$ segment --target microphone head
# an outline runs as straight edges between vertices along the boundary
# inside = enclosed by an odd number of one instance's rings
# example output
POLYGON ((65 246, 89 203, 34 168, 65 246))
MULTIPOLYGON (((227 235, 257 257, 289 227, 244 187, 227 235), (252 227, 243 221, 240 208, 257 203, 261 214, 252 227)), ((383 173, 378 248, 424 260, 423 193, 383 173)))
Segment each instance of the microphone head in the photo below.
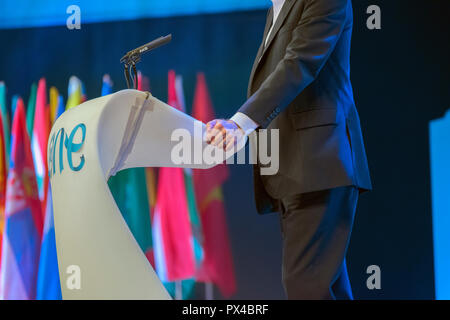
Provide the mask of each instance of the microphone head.
POLYGON ((124 56, 120 59, 120 63, 125 63, 127 64, 131 62, 137 63, 136 62, 140 61, 140 55, 146 52, 157 48, 168 43, 172 40, 172 34, 168 34, 170 35, 160 37, 148 43, 130 51, 124 56))

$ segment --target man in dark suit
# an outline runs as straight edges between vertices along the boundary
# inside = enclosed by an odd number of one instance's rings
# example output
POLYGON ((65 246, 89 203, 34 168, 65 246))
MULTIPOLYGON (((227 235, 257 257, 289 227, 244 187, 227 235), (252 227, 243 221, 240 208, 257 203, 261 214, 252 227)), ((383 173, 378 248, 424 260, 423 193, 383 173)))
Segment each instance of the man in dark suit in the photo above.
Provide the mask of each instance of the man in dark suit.
POLYGON ((371 184, 358 113, 355 106, 350 78, 350 48, 353 19, 351 0, 273 0, 273 6, 269 9, 263 39, 252 70, 248 90, 248 99, 230 120, 218 119, 208 123, 206 140, 210 143, 229 149, 236 141, 239 130, 247 135, 255 129, 279 129, 279 171, 274 175, 261 175, 259 164, 254 166, 254 180, 256 204, 260 214, 279 210, 283 240, 283 254, 282 273, 284 286, 289 299, 353 299, 346 268, 345 257, 350 236, 359 193, 371 189, 371 184))

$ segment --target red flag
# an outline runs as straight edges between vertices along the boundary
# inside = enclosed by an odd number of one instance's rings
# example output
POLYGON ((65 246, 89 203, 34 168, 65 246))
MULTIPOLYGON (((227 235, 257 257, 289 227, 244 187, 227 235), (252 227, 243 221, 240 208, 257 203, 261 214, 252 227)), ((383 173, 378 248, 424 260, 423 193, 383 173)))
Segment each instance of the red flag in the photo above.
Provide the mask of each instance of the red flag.
POLYGON ((5 227, 3 240, 2 267, 0 274, 1 281, 0 286, 0 299, 35 299, 36 293, 36 284, 43 225, 41 209, 38 193, 29 138, 25 121, 25 114, 23 101, 20 97, 17 102, 12 128, 12 137, 10 163, 7 182, 5 217, 5 227))
MULTIPOLYGON (((193 249, 191 240, 192 236, 192 230, 190 224, 188 206, 185 187, 184 173, 182 168, 160 168, 157 192, 157 199, 154 211, 152 215, 152 230, 156 270, 159 276, 162 281, 178 281, 194 277, 195 273, 195 262, 193 254, 193 249)), ((175 73, 171 70, 169 73, 168 104, 179 109, 180 103, 177 98, 175 86, 175 73)))
POLYGON ((144 76, 139 70, 138 73, 138 86, 137 90, 142 91, 150 91, 150 86, 148 77, 144 76))
MULTIPOLYGON (((198 273, 197 278, 198 281, 215 283, 219 288, 225 297, 231 296, 236 290, 236 284, 227 228, 221 188, 221 186, 228 177, 228 169, 224 163, 208 170, 194 169, 193 174, 194 185, 197 204, 200 212, 201 220, 204 236, 204 260, 198 273)), ((197 75, 197 82, 194 99, 193 108, 193 117, 205 123, 214 119, 215 117, 203 72, 197 75)))
POLYGON ((39 193, 39 199, 41 200, 42 206, 41 210, 45 215, 48 185, 49 181, 47 163, 47 143, 51 125, 50 124, 50 109, 47 100, 46 82, 45 78, 41 78, 38 85, 33 129, 31 140, 31 145, 39 193))
POLYGON ((6 155, 5 152, 6 152, 4 135, 3 126, 2 115, 0 112, 0 270, 1 268, 2 245, 3 231, 4 227, 5 209, 6 189, 7 171, 6 155))

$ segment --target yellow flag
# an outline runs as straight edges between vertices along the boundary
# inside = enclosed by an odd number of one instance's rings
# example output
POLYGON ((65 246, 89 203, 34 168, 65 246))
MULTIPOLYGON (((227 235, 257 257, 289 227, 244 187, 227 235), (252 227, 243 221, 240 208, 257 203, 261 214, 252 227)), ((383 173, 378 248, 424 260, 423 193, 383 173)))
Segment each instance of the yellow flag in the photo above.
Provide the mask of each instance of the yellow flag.
POLYGON ((49 95, 50 105, 50 123, 53 124, 56 116, 56 112, 58 107, 58 99, 59 94, 58 90, 54 87, 52 86, 50 89, 49 95))

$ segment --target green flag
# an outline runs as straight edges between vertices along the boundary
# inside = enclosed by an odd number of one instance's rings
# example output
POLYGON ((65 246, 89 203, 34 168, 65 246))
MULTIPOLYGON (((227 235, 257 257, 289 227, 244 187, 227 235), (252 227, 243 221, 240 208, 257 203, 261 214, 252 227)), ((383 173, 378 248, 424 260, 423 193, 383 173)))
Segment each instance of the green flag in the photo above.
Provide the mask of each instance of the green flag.
POLYGON ((121 171, 109 179, 108 183, 109 187, 121 213, 134 237, 146 256, 150 258, 152 246, 152 240, 150 218, 150 212, 147 192, 145 168, 134 168, 121 171))
POLYGON ((185 182, 189 213, 193 236, 193 243, 194 255, 196 263, 197 268, 200 267, 203 260, 203 237, 200 217, 196 202, 195 197, 194 187, 192 179, 192 170, 188 168, 184 169, 185 177, 185 182))
POLYGON ((31 138, 32 135, 34 122, 34 118, 36 102, 37 88, 37 84, 33 83, 31 87, 30 96, 28 102, 26 113, 26 125, 28 133, 31 138))

